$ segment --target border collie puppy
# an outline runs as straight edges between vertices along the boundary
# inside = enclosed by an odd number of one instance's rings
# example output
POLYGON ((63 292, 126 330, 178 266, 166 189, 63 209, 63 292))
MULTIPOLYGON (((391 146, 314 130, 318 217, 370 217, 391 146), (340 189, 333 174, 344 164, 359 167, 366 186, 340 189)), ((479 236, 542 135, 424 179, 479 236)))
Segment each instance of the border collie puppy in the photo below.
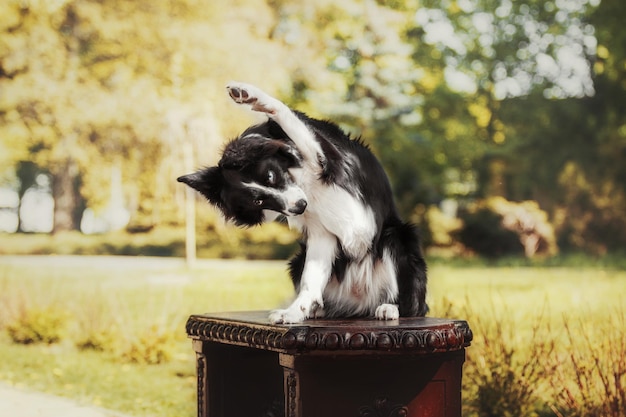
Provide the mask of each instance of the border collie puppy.
POLYGON ((272 323, 298 323, 308 318, 325 317, 374 317, 384 320, 393 320, 403 316, 424 316, 429 309, 425 301, 427 280, 425 264, 416 227, 400 219, 395 206, 389 181, 381 165, 369 149, 359 140, 352 139, 333 123, 310 118, 289 108, 285 104, 250 84, 231 83, 226 87, 234 103, 251 106, 252 110, 266 114, 269 118, 266 122, 249 128, 226 146, 219 164, 177 179, 192 187, 204 196, 223 213, 226 218, 241 226, 252 226, 284 215, 290 227, 298 229, 303 237, 300 252, 290 261, 290 272, 297 294, 294 302, 286 309, 273 311, 269 318, 272 323))

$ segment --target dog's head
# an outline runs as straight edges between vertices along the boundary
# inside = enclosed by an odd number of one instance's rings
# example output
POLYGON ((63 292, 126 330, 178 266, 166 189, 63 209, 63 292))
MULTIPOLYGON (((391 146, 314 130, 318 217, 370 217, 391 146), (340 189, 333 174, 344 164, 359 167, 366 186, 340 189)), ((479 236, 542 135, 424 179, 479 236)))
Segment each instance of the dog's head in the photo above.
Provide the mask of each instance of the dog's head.
POLYGON ((239 137, 227 144, 218 165, 200 170, 194 173, 179 177, 178 181, 187 184, 205 197, 223 213, 226 218, 241 226, 252 226, 262 223, 265 218, 264 210, 270 210, 289 216, 300 215, 305 211, 307 203, 306 195, 293 178, 291 170, 300 167, 301 156, 290 140, 283 133, 271 131, 277 126, 268 126, 272 121, 250 128, 239 137))

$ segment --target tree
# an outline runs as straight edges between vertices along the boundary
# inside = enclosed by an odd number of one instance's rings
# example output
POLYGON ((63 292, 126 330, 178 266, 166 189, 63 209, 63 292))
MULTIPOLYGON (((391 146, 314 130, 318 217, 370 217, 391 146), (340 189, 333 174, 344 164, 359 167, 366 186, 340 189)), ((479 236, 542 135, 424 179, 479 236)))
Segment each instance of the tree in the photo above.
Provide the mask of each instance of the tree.
POLYGON ((11 0, 0 5, 3 17, 0 27, 0 122, 5 178, 12 178, 16 167, 25 162, 31 162, 51 176, 55 203, 55 232, 78 228, 84 206, 103 210, 110 199, 109 188, 111 170, 122 170, 125 203, 139 222, 160 222, 164 216, 175 222, 179 210, 171 196, 177 195, 175 179, 180 173, 180 141, 193 140, 197 156, 207 161, 215 157, 223 138, 237 131, 245 122, 235 122, 222 86, 230 79, 264 80, 269 89, 284 85, 290 69, 267 68, 267 57, 281 55, 281 46, 269 38, 275 17, 264 1, 248 0, 235 7, 227 1, 187 1, 64 0, 57 2, 11 0), (228 129, 222 129, 215 120, 223 120, 228 129), (173 137, 171 132, 178 132, 183 136, 173 137))
POLYGON ((304 69, 296 74, 295 84, 296 96, 291 102, 300 108, 311 110, 340 123, 349 132, 362 138, 380 158, 391 179, 401 211, 405 214, 411 213, 416 203, 440 199, 443 184, 442 165, 434 155, 438 152, 417 128, 423 118, 423 89, 421 83, 430 83, 433 75, 412 60, 413 47, 407 42, 405 34, 411 24, 410 1, 393 2, 389 5, 374 0, 337 2, 325 1, 310 3, 284 0, 272 2, 281 13, 275 35, 288 42, 307 45, 316 57, 314 71, 304 69))
MULTIPOLYGON (((501 107, 508 99, 528 96, 538 92, 548 99, 591 96, 594 92, 588 60, 595 52, 595 40, 592 27, 584 19, 589 10, 587 2, 554 3, 541 1, 513 2, 506 0, 466 0, 441 3, 426 1, 415 15, 416 26, 409 35, 420 42, 416 45, 416 60, 423 64, 427 62, 442 72, 446 85, 460 96, 455 101, 465 101, 463 110, 456 112, 464 122, 471 121, 471 125, 445 133, 448 138, 455 137, 467 152, 474 146, 475 151, 467 153, 469 160, 463 165, 479 172, 478 167, 501 161, 510 162, 508 156, 515 153, 513 142, 526 140, 509 130, 502 118, 501 107)), ((486 190, 492 179, 488 176, 492 170, 483 171, 480 190, 486 190)), ((437 96, 433 96, 430 105, 437 109, 445 109, 446 102, 440 103, 437 96)), ((532 107, 518 107, 519 112, 533 111, 532 107)), ((492 188, 490 192, 503 192, 492 188)))
MULTIPOLYGON (((70 15, 57 15, 59 9, 50 5, 33 9, 29 3, 12 2, 8 6, 13 13, 10 25, 5 25, 6 36, 3 36, 2 83, 3 92, 1 110, 5 132, 9 131, 9 140, 18 142, 29 151, 31 161, 51 174, 53 194, 56 201, 54 227, 55 231, 75 229, 79 222, 78 209, 81 205, 78 189, 78 160, 81 156, 77 151, 88 134, 89 115, 83 112, 88 109, 85 98, 89 96, 89 86, 84 84, 85 75, 81 72, 78 61, 79 47, 78 40, 73 34, 73 23, 70 15), (83 114, 76 115, 77 110, 83 114)), ((61 1, 58 6, 63 7, 61 1)))

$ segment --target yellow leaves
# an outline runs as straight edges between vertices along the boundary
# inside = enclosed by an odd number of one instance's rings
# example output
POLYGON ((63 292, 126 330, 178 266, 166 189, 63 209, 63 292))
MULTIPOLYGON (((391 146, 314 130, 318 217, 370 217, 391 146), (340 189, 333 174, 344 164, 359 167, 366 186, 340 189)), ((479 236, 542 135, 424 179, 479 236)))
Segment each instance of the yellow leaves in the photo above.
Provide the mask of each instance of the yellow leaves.
POLYGON ((603 45, 598 45, 596 50, 596 54, 598 58, 604 59, 608 59, 610 55, 608 48, 603 45))
POLYGON ((8 166, 12 161, 23 160, 27 160, 29 155, 28 148, 28 144, 29 132, 25 125, 20 121, 15 121, 0 126, 0 166, 8 166))
POLYGON ((604 63, 600 61, 596 61, 593 66, 594 71, 596 74, 600 74, 604 73, 605 69, 605 67, 604 63))
POLYGON ((492 111, 487 107, 484 99, 468 105, 468 111, 475 119, 477 126, 482 129, 486 129, 490 124, 493 131, 491 138, 494 143, 501 144, 505 142, 506 136, 504 132, 505 126, 500 120, 494 119, 492 111))
POLYGON ((436 74, 431 71, 425 71, 423 77, 419 81, 419 82, 423 89, 425 94, 431 94, 441 83, 441 76, 437 76, 436 74))
MULTIPOLYGON (((60 9, 70 1, 68 0, 23 0, 19 2, 22 7, 31 9, 50 14, 54 13, 60 9)), ((14 3, 18 3, 17 1, 14 3)))
POLYGON ((0 40, 0 56, 2 60, 3 70, 10 75, 22 70, 28 65, 28 55, 27 51, 28 45, 26 38, 17 34, 9 33, 2 33, 0 40))
POLYGON ((609 59, 611 54, 609 50, 606 46, 599 44, 596 49, 596 56, 600 59, 593 62, 593 69, 596 74, 602 74, 606 71, 606 66, 605 61, 609 59))
POLYGON ((433 244, 439 247, 448 247, 454 245, 455 241, 451 235, 462 227, 462 220, 457 217, 450 216, 441 211, 438 206, 432 205, 427 209, 425 214, 429 227, 433 244))
POLYGON ((505 134, 501 131, 495 131, 493 135, 493 139, 494 143, 498 144, 502 144, 505 140, 506 138, 505 134))
POLYGON ((492 112, 483 104, 476 103, 472 103, 468 105, 468 110, 473 117, 475 118, 477 126, 481 128, 486 128, 490 121, 492 116, 492 112))
POLYGON ((432 108, 428 110, 428 115, 431 119, 435 119, 435 120, 439 118, 441 113, 439 109, 435 107, 432 108))
POLYGON ((14 27, 18 25, 20 20, 20 12, 17 6, 18 1, 5 1, 0 2, 0 16, 2 16, 2 19, 0 19, 0 32, 4 32, 6 29, 14 27))

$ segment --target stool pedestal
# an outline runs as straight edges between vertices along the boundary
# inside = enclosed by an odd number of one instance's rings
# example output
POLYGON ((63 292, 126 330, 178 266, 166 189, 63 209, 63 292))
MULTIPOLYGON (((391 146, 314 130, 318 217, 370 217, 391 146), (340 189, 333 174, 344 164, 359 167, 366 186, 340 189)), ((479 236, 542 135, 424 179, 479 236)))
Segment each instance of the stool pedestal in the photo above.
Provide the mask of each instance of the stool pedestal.
POLYGON ((462 366, 465 359, 465 348, 470 345, 472 334, 466 321, 431 318, 402 318, 390 322, 371 319, 331 320, 310 320, 294 325, 269 324, 267 312, 239 312, 190 316, 186 328, 197 355, 198 397, 198 417, 255 417, 283 415, 290 417, 460 417, 462 366))

